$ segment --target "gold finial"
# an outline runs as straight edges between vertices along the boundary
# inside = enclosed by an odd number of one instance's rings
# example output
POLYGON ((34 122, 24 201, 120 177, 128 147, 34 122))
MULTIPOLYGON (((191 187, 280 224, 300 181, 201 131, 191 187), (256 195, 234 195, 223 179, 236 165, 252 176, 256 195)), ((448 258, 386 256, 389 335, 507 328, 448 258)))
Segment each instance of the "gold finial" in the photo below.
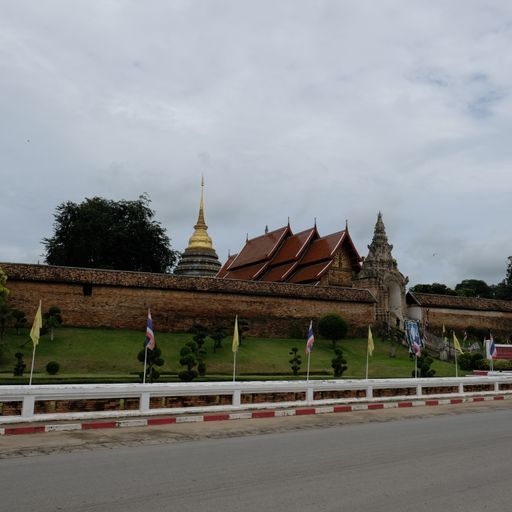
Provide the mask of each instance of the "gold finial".
POLYGON ((207 232, 207 226, 205 222, 204 213, 204 200, 203 196, 204 182, 204 177, 202 174, 201 185, 201 189, 200 204, 198 218, 196 225, 194 227, 194 232, 192 236, 189 240, 188 248, 191 249, 202 248, 213 249, 212 241, 207 232))

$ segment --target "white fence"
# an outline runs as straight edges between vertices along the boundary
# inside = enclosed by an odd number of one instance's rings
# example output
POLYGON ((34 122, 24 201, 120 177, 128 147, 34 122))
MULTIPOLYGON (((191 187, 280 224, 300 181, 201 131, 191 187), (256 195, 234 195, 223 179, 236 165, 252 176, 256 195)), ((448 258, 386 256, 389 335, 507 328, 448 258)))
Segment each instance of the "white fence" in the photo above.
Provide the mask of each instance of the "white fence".
POLYGON ((408 399, 435 398, 474 395, 485 395, 512 392, 512 375, 492 375, 454 378, 347 380, 276 381, 248 382, 124 384, 106 384, 7 386, 0 386, 0 424, 44 420, 102 418, 192 413, 211 411, 227 411, 311 405, 354 403, 361 402, 381 402, 408 399), (130 400, 138 406, 126 411, 121 406, 114 410, 88 410, 76 405, 83 401, 106 400, 130 400), (161 407, 168 397, 173 397, 178 404, 181 397, 211 397, 213 405, 161 407), (58 403, 60 401, 72 409, 61 412, 38 408, 44 412, 38 412, 37 403, 58 403), (6 407, 15 402, 18 406, 18 413, 5 413, 6 407), (258 399, 249 403, 245 398, 253 396, 258 399), (294 399, 285 399, 293 394, 294 399))

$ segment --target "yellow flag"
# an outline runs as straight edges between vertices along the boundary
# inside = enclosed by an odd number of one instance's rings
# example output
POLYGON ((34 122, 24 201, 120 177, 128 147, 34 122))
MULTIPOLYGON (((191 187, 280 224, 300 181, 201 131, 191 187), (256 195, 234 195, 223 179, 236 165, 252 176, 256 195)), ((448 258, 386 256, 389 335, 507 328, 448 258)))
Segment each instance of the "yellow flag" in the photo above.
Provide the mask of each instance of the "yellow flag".
POLYGON ((455 332, 453 332, 453 342, 455 350, 460 351, 458 352, 463 353, 462 349, 461 348, 460 344, 455 334, 455 332))
POLYGON ((30 338, 32 339, 34 346, 38 346, 37 345, 39 341, 40 334, 40 330, 42 326, 41 300, 39 306, 36 313, 31 331, 30 332, 30 338))
POLYGON ((374 345, 372 332, 370 326, 368 328, 368 353, 371 357, 374 350, 374 345))
POLYGON ((232 350, 234 353, 238 351, 239 343, 239 339, 238 324, 237 317, 236 315, 235 322, 234 331, 232 345, 232 350))

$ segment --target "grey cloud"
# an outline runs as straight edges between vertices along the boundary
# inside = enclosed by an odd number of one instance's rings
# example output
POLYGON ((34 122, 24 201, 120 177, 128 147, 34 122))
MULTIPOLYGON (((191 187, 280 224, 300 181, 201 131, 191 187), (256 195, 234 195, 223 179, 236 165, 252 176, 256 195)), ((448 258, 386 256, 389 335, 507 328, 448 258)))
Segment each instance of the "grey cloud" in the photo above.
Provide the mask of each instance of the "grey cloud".
POLYGON ((512 67, 511 41, 512 6, 507 1, 404 2, 318 2, 154 1, 150 10, 141 2, 105 0, 77 4, 63 1, 0 2, 4 13, 0 22, 0 169, 3 190, 0 213, 6 221, 0 241, 0 260, 37 261, 42 250, 40 239, 50 233, 54 208, 59 202, 98 195, 121 199, 148 192, 159 220, 167 227, 175 248, 184 249, 196 221, 201 173, 206 178, 206 219, 220 257, 240 249, 247 231, 251 237, 286 223, 288 215, 296 231, 311 226, 316 216, 322 234, 342 229, 346 219, 361 255, 371 239, 377 211, 381 210, 400 266, 413 282, 442 281, 452 284, 468 276, 496 282, 503 277, 506 259, 512 252, 508 223, 512 188, 510 143, 512 67))

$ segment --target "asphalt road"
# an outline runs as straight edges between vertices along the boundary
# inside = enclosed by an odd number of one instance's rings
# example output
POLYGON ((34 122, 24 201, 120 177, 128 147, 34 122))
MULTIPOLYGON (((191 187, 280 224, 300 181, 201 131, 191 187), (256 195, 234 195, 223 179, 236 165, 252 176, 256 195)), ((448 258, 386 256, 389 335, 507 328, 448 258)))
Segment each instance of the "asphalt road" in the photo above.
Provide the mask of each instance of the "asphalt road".
POLYGON ((507 511, 512 508, 512 409, 502 407, 454 414, 350 424, 333 423, 290 431, 131 446, 117 445, 31 457, 13 457, 0 461, 0 510, 9 512, 86 511, 130 512, 135 511, 203 511, 246 512, 266 510, 273 511, 325 511, 406 512, 507 511))

